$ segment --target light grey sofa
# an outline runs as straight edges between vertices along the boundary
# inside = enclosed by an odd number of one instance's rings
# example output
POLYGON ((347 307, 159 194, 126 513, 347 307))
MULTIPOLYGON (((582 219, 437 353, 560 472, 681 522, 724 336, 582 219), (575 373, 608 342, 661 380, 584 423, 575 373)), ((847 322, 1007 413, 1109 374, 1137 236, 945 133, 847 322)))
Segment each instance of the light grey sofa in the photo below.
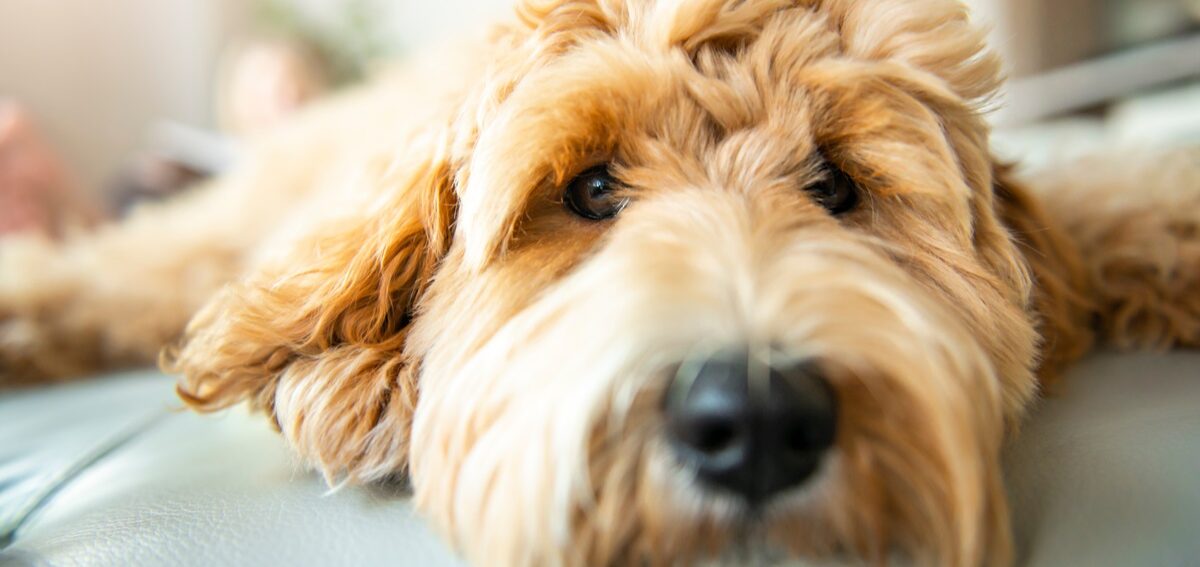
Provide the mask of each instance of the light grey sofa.
MULTIPOLYGON (((383 565, 434 567, 459 564, 413 512, 399 488, 358 488, 329 491, 319 477, 300 468, 262 417, 235 411, 211 418, 180 411, 168 377, 146 372, 9 395, 0 401, 0 566, 50 565, 54 566, 383 565)), ((1099 355, 1077 369, 1061 396, 1042 403, 1009 453, 1008 473, 1022 566, 1177 567, 1200 565, 1200 352, 1166 355, 1099 355)))

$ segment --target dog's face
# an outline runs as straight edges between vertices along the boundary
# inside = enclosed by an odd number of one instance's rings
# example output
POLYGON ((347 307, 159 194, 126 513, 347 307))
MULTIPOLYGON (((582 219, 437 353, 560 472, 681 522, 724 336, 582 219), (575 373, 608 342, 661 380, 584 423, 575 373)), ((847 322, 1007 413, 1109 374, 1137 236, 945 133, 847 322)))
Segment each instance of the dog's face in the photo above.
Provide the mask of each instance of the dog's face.
POLYGON ((898 556, 921 564, 970 565, 1006 562, 1010 544, 997 454, 1004 432, 1034 393, 1038 335, 1028 268, 1009 231, 1011 211, 1000 205, 980 107, 997 86, 997 64, 953 0, 577 0, 528 3, 520 8, 524 24, 498 35, 487 51, 492 63, 471 93, 453 102, 458 117, 404 151, 403 183, 376 182, 383 203, 314 236, 283 262, 224 292, 195 318, 173 365, 185 374, 179 391, 195 408, 214 409, 248 398, 270 412, 293 447, 330 473, 371 480, 409 467, 419 506, 475 563, 489 565, 651 565, 795 558, 886 560, 898 556))
POLYGON ((974 106, 993 89, 997 69, 957 4, 943 1, 580 1, 525 8, 530 28, 515 35, 488 80, 456 177, 458 206, 452 242, 421 301, 407 350, 421 365, 410 460, 419 504, 479 564, 673 564, 706 559, 854 556, 877 560, 896 554, 944 564, 976 564, 1007 552, 1006 517, 996 458, 1005 425, 1033 394, 1036 333, 1028 311, 1029 276, 994 212, 986 129, 974 106))

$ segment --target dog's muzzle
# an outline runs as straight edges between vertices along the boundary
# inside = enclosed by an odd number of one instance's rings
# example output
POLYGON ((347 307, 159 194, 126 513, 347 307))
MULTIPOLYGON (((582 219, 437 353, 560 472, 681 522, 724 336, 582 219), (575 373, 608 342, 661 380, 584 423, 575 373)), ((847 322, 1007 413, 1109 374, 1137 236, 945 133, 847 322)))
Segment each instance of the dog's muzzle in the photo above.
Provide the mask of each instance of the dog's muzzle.
POLYGON ((834 445, 837 414, 836 396, 816 364, 811 362, 778 364, 742 352, 721 354, 681 365, 667 393, 664 405, 669 443, 677 458, 694 470, 699 481, 705 486, 733 494, 752 508, 758 507, 780 492, 800 485, 814 474, 824 453, 834 445))

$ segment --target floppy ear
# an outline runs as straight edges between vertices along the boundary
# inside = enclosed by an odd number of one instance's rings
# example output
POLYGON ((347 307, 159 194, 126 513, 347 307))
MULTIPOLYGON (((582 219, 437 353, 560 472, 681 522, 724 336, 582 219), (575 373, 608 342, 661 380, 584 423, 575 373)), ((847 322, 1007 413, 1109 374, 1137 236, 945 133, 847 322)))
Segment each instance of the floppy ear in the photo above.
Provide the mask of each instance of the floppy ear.
POLYGON ((1092 346, 1095 339, 1090 319, 1094 310, 1089 299, 1087 274, 1079 251, 1062 228, 1054 222, 1027 188, 1014 180, 1008 166, 998 165, 994 167, 995 205, 997 215, 1013 236, 1032 275, 1034 285, 1032 307, 1037 317, 1042 342, 1039 378, 1044 388, 1062 375, 1067 366, 1085 354, 1092 346))
POLYGON ((417 397, 416 361, 405 359, 404 348, 408 323, 437 263, 447 247, 455 199, 449 158, 432 147, 405 153, 413 162, 398 166, 383 160, 366 176, 367 190, 376 200, 347 217, 325 222, 299 240, 285 256, 264 266, 243 281, 224 290, 193 318, 179 346, 164 353, 163 367, 183 375, 177 388, 182 399, 195 410, 215 411, 245 400, 272 416, 280 430, 302 456, 320 466, 330 480, 340 475, 355 480, 370 480, 400 473, 406 465, 411 417, 417 397))

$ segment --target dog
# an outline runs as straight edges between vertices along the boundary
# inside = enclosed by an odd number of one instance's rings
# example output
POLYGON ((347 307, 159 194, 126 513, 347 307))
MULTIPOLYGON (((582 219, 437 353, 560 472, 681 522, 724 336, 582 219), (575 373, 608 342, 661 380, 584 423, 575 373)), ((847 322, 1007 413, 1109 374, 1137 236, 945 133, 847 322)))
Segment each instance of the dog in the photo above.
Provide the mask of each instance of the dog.
POLYGON ((1164 348, 1200 346, 1200 159, 1183 151, 1140 160, 1101 160, 1021 181, 991 152, 985 112, 1001 84, 1001 65, 963 5, 951 0, 529 0, 517 5, 517 18, 478 43, 422 58, 360 90, 327 101, 261 143, 237 172, 64 245, 8 238, 0 251, 0 373, 8 384, 78 375, 161 358, 188 406, 207 413, 247 401, 272 419, 290 446, 335 483, 409 478, 417 507, 467 560, 477 565, 670 565, 801 560, 957 566, 1011 564, 1013 551, 999 455, 1033 401, 1077 359, 1097 345, 1164 348))

